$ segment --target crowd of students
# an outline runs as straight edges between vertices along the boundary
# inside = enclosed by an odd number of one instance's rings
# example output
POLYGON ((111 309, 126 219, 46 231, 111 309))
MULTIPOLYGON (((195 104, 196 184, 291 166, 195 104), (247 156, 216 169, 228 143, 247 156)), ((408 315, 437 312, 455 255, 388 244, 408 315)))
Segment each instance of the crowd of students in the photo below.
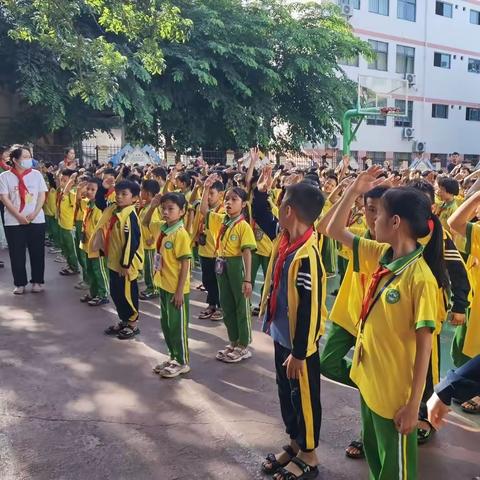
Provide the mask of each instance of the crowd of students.
MULTIPOLYGON (((316 164, 303 170, 261 162, 255 148, 234 167, 207 164, 201 159, 189 165, 178 163, 173 167, 128 165, 79 167, 70 148, 61 166, 43 164, 39 167, 45 182, 27 183, 32 170, 30 151, 18 146, 3 154, 0 195, 7 212, 23 226, 39 217, 38 211, 28 217, 21 213, 34 195, 36 207, 40 201, 31 189, 46 193, 43 208, 50 254, 56 254, 62 276, 80 276, 76 288, 85 291, 79 300, 93 308, 113 301, 120 321, 106 329, 105 334, 128 340, 139 334, 139 300, 159 299, 161 327, 170 358, 155 367, 154 372, 166 379, 190 372, 188 336, 191 267, 199 263, 208 307, 198 315, 201 320, 224 321, 228 343, 213 356, 223 363, 237 363, 252 358, 252 314, 262 319, 262 328, 274 341, 274 360, 281 412, 289 442, 280 453, 268 455, 260 468, 278 480, 310 479, 318 476, 317 448, 321 423, 320 374, 360 390, 362 431, 345 451, 350 458, 367 458, 372 479, 417 478, 417 445, 428 441, 436 429, 428 420, 426 404, 439 380, 440 336, 446 319, 456 328, 451 353, 456 367, 480 353, 480 222, 480 175, 459 163, 448 171, 393 171, 389 165, 354 170, 346 156, 336 169, 316 164), (326 310, 327 283, 339 273, 340 283, 332 310, 326 310), (261 305, 251 305, 251 294, 261 267, 264 275, 261 305), (320 337, 325 334, 327 319, 331 321, 323 351, 318 350, 320 337), (138 291, 141 277, 146 287, 138 291)), ((17 262, 14 229, 18 226, 4 223, 12 263, 17 262)), ((26 276, 14 273, 15 295, 25 294, 26 276)), ((468 413, 480 413, 480 400, 477 396, 461 406, 468 413)), ((43 288, 43 278, 35 279, 33 288, 38 294, 43 288)))

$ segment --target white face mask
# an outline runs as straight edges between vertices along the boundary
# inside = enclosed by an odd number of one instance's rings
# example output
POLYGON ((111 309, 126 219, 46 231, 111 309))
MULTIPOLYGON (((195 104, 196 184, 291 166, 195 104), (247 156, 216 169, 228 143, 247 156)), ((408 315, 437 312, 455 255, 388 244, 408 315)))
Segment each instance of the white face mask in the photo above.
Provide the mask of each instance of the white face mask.
POLYGON ((19 163, 20 167, 24 169, 28 169, 32 168, 33 164, 33 160, 31 159, 27 159, 25 160, 21 160, 19 163))

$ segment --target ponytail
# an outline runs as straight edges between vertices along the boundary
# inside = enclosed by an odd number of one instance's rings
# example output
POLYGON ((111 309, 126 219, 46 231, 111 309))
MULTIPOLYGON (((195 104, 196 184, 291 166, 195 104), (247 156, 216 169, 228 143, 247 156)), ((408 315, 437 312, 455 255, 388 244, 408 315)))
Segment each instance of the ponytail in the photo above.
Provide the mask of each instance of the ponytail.
POLYGON ((440 288, 448 288, 450 282, 444 257, 443 227, 439 219, 436 215, 432 214, 430 220, 433 225, 430 239, 424 249, 423 255, 425 260, 435 277, 440 288))

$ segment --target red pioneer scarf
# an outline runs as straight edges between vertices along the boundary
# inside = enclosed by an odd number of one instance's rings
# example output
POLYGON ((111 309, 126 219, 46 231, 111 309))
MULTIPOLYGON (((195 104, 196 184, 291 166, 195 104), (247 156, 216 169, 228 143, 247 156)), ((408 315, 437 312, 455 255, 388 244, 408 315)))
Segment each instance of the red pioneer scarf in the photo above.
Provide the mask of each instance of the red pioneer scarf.
POLYGON ((31 168, 26 170, 22 173, 19 172, 14 168, 10 170, 17 178, 19 183, 18 184, 18 188, 20 199, 20 207, 19 212, 22 212, 25 206, 26 196, 27 193, 29 193, 27 186, 26 186, 24 181, 24 177, 29 174, 32 170, 31 168))
POLYGON ((274 267, 272 289, 270 296, 270 318, 273 319, 276 310, 278 289, 280 284, 281 276, 284 264, 288 256, 299 248, 310 238, 313 233, 313 227, 310 227, 301 237, 291 244, 289 236, 286 232, 283 234, 280 240, 277 259, 274 267))

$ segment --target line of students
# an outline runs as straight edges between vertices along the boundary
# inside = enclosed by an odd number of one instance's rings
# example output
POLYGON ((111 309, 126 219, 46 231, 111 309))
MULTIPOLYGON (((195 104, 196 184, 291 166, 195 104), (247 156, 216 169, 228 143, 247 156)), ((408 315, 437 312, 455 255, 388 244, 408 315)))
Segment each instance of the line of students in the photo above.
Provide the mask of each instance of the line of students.
MULTIPOLYGON (((188 174, 181 173, 145 171, 141 186, 134 177, 124 181, 105 170, 95 177, 79 177, 74 197, 75 174, 61 172, 56 204, 60 219, 73 200, 74 210, 68 228, 82 209, 79 247, 85 254, 85 281, 91 289, 85 298, 106 298, 104 262, 108 270, 108 287, 120 320, 105 332, 125 340, 139 335, 138 300, 159 297, 161 308, 161 326, 171 358, 155 367, 154 372, 169 378, 190 372, 188 344, 189 299, 192 258, 198 245, 208 306, 200 318, 220 319, 223 315, 229 343, 215 355, 220 362, 235 363, 251 358, 251 311, 250 298, 258 266, 252 266, 253 260, 265 267, 265 280, 260 310, 264 329, 274 340, 276 377, 282 416, 290 442, 280 453, 268 455, 261 468, 278 480, 308 479, 318 476, 317 448, 321 422, 320 373, 359 389, 362 403, 362 440, 351 443, 358 456, 365 453, 373 479, 416 478, 417 442, 428 439, 433 431, 421 407, 431 393, 439 374, 437 338, 448 311, 463 331, 455 341, 457 351, 468 358, 478 352, 478 293, 479 224, 469 223, 480 203, 478 193, 442 222, 432 211, 432 187, 426 180, 395 188, 377 166, 338 183, 328 197, 328 211, 321 212, 326 202, 319 175, 313 171, 303 175, 284 173, 274 177, 271 166, 264 167, 259 177, 254 171, 258 154, 251 152, 252 161, 240 185, 228 187, 221 202, 226 172, 216 167, 190 190, 188 174), (339 241, 347 260, 344 278, 329 318, 333 321, 322 356, 318 344, 327 320, 326 283, 325 255, 334 258, 337 247, 339 241), (446 220, 458 246, 465 239, 461 257, 451 237, 441 229, 446 220), (143 270, 146 288, 139 296, 138 277, 143 270), (353 362, 344 358, 354 346, 353 362), (266 249, 258 254, 262 240, 266 249), (359 224, 368 228, 362 235, 359 224), (323 247, 328 237, 329 249, 323 247)), ((66 256, 73 252, 64 234, 60 235, 66 256)), ((323 181, 333 180, 333 175, 324 172, 323 181)), ((438 181, 447 191, 452 189, 448 182, 438 181)))

